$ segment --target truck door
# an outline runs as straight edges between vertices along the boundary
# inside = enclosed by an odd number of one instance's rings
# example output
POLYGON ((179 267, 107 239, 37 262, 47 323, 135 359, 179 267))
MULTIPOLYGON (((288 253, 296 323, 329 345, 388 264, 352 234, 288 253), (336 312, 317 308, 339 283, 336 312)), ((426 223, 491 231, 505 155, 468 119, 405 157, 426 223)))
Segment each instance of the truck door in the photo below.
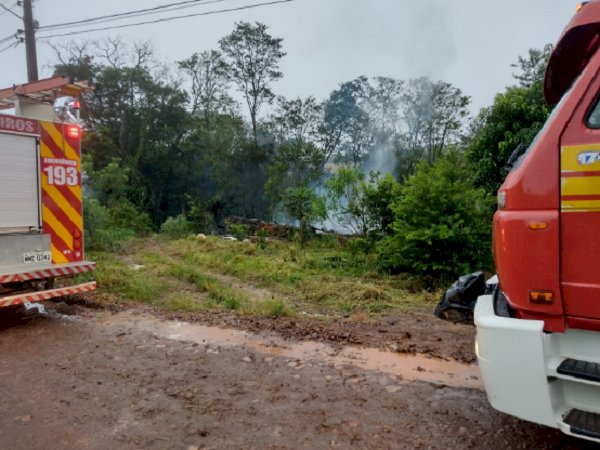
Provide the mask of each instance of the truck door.
POLYGON ((39 165, 38 145, 36 137, 5 133, 0 133, 0 233, 9 233, 37 231, 41 228, 40 211, 39 165))
POLYGON ((600 329, 600 79, 597 74, 573 114, 563 134, 561 141, 561 283, 564 306, 568 325, 573 328, 600 329))

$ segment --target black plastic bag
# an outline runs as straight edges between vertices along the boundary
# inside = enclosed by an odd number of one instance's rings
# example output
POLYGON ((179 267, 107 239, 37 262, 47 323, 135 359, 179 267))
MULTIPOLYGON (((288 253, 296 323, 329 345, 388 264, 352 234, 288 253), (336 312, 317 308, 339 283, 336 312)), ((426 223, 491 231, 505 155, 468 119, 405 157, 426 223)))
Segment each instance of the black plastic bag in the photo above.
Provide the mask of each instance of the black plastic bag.
POLYGON ((481 272, 474 273, 462 276, 445 292, 436 308, 434 313, 436 317, 458 323, 473 323, 473 314, 476 302, 479 296, 486 292, 486 287, 485 274, 481 272))

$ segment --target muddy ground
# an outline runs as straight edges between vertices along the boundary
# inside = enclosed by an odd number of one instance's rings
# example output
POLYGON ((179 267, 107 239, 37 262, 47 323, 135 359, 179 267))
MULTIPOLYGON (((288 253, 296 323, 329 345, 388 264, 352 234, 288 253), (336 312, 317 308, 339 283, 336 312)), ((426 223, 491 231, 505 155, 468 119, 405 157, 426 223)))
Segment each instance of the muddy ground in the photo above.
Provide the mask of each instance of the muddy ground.
MULTIPOLYGON (((286 449, 355 448, 359 449, 450 448, 583 448, 587 443, 566 437, 554 430, 513 419, 489 408, 474 365, 461 363, 418 355, 377 351, 365 348, 370 332, 376 337, 394 334, 394 323, 383 333, 374 328, 345 339, 364 347, 331 344, 294 342, 275 335, 255 335, 245 332, 163 321, 138 311, 117 313, 62 306, 45 316, 32 313, 0 311, 0 449, 286 449), (433 383, 419 381, 437 371, 445 381, 433 383)), ((444 346, 432 338, 430 353, 442 352, 444 346)), ((310 338, 312 333, 291 331, 284 336, 310 338)), ((283 329, 304 330, 308 323, 287 324, 283 329)), ((348 325, 339 325, 342 337, 348 325)), ((243 322, 243 328, 252 329, 251 323, 243 322)))

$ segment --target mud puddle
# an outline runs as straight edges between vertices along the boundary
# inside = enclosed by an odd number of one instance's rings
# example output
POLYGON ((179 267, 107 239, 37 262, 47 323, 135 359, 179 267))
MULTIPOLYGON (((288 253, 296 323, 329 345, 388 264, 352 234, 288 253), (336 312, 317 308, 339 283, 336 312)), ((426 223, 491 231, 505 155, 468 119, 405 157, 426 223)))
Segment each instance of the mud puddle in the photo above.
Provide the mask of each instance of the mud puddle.
POLYGON ((455 387, 482 389, 479 368, 474 364, 465 364, 450 360, 443 360, 417 354, 413 355, 352 346, 336 347, 312 341, 290 342, 276 336, 264 334, 256 334, 245 331, 208 326, 178 321, 162 321, 151 316, 122 313, 101 319, 106 325, 150 332, 159 338, 205 345, 208 353, 217 353, 219 347, 230 348, 240 347, 251 349, 266 356, 288 358, 293 360, 292 364, 299 368, 305 363, 316 361, 336 367, 353 366, 370 371, 374 371, 396 376, 406 382, 419 381, 455 387))

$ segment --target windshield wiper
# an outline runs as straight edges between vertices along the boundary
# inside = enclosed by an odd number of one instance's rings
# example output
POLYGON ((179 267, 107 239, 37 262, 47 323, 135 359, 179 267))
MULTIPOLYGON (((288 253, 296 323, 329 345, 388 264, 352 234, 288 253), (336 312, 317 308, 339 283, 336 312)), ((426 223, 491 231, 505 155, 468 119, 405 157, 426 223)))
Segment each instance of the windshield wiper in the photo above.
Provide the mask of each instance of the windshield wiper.
POLYGON ((520 143, 515 149, 509 158, 504 169, 503 169, 505 173, 507 173, 511 171, 516 163, 523 154, 527 151, 528 147, 528 146, 522 143, 520 143))

